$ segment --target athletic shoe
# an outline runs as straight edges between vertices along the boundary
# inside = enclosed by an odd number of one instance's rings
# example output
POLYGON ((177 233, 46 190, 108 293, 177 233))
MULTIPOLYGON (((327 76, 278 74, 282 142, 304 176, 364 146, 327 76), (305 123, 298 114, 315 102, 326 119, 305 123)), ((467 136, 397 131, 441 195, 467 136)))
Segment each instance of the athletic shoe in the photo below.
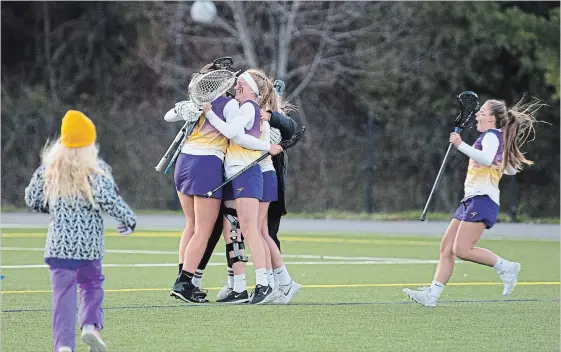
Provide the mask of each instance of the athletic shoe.
POLYGON ((517 283, 518 275, 521 269, 521 265, 515 262, 511 262, 506 270, 499 272, 500 277, 503 282, 503 296, 507 296, 511 294, 513 290, 517 283))
POLYGON ((170 292, 170 296, 171 296, 189 303, 208 303, 208 300, 205 299, 206 293, 202 291, 193 285, 192 282, 180 282, 176 283, 173 288, 170 292))
POLYGON ((279 285, 279 297, 273 301, 273 303, 278 304, 288 304, 292 299, 300 290, 302 287, 302 285, 292 280, 290 284, 286 285, 279 285))
POLYGON ((248 303, 249 301, 249 297, 246 289, 243 292, 239 293, 235 291, 230 289, 226 297, 222 299, 219 299, 215 302, 219 303, 232 304, 241 304, 248 303))
POLYGON ((228 287, 228 281, 224 281, 224 285, 217 295, 217 298, 221 300, 225 299, 229 294, 229 292, 233 289, 228 287))
POLYGON ((430 287, 424 287, 417 290, 413 290, 405 288, 403 291, 405 294, 415 302, 420 304, 426 307, 435 307, 438 300, 438 298, 430 293, 430 287))
POLYGON ((107 352, 107 348, 95 326, 90 324, 86 324, 82 329, 81 340, 85 343, 90 346, 90 352, 107 352))
POLYGON ((254 290, 251 295, 250 302, 248 303, 253 304, 262 304, 267 303, 267 298, 271 295, 273 290, 270 286, 256 285, 255 289, 254 290))

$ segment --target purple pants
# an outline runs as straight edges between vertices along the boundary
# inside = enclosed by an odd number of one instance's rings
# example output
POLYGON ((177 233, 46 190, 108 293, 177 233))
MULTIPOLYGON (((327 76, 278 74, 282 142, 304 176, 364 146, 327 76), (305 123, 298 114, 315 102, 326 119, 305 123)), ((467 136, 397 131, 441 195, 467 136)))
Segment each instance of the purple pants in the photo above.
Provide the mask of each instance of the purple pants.
POLYGON ((52 291, 52 330, 54 341, 54 351, 58 351, 61 346, 69 346, 74 352, 75 348, 77 302, 77 284, 80 288, 80 310, 78 316, 80 328, 87 324, 95 325, 99 330, 103 329, 104 317, 102 306, 104 296, 103 285, 104 278, 101 260, 81 260, 46 258, 45 261, 49 266, 52 291))

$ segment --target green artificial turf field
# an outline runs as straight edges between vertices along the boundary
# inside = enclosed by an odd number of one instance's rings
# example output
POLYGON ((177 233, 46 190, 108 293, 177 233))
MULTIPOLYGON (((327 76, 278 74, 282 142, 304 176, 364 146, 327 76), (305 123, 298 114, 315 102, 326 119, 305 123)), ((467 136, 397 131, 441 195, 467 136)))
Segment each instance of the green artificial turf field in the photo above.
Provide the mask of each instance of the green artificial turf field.
MULTIPOLYGON (((190 306, 168 296, 176 275, 179 232, 138 232, 128 237, 119 237, 111 233, 107 235, 105 263, 105 329, 102 333, 110 351, 337 351, 559 351, 560 316, 559 312, 560 264, 559 241, 508 240, 481 240, 481 245, 508 259, 522 263, 518 286, 510 297, 501 297, 502 285, 494 269, 459 261, 450 283, 446 288, 437 307, 426 308, 406 300, 400 289, 430 284, 438 260, 439 238, 341 234, 337 235, 305 234, 281 235, 283 253, 292 278, 304 285, 303 289, 289 305, 223 306, 213 302, 226 277, 222 240, 203 276, 203 286, 209 290, 210 304, 190 306)), ((44 266, 42 249, 45 241, 45 230, 4 230, 2 234, 1 345, 1 351, 52 351, 49 271, 44 266)), ((255 286, 253 268, 248 266, 248 288, 255 286)), ((77 339, 77 351, 87 351, 87 347, 77 339)))

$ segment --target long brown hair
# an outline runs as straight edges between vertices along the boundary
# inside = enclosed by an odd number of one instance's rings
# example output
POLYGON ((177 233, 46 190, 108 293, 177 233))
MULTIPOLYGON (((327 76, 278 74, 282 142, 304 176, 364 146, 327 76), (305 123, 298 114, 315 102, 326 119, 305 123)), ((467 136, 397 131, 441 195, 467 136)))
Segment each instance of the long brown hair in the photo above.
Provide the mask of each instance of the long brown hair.
POLYGON ((273 86, 273 82, 261 69, 250 68, 247 71, 255 81, 258 87, 261 98, 258 101, 259 108, 264 110, 279 111, 286 113, 295 110, 295 107, 287 101, 283 100, 274 88, 273 86))
POLYGON ((541 122, 536 120, 535 116, 537 111, 544 105, 538 99, 534 99, 528 103, 523 103, 524 97, 517 103, 513 107, 507 108, 505 101, 492 99, 485 102, 489 107, 491 115, 494 115, 496 119, 496 126, 502 130, 504 141, 504 152, 503 157, 504 165, 510 165, 520 172, 523 165, 533 165, 533 161, 527 159, 520 150, 521 146, 528 141, 533 141, 535 138, 535 129, 534 124, 541 122))

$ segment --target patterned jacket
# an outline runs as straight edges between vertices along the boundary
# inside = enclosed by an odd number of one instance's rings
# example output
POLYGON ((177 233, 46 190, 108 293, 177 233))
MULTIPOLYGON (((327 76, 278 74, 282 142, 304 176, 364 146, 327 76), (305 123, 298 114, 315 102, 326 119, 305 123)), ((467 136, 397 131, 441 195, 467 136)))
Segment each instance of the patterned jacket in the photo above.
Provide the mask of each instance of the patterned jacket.
POLYGON ((25 190, 25 200, 27 207, 36 212, 50 213, 50 220, 45 248, 44 257, 49 258, 88 260, 99 259, 103 257, 105 249, 104 244, 104 226, 101 211, 104 211, 124 225, 132 229, 136 227, 136 219, 134 213, 120 195, 111 173, 111 167, 100 159, 97 166, 104 172, 94 176, 91 183, 96 208, 87 199, 75 197, 71 202, 59 198, 52 204, 44 205, 44 180, 45 166, 41 165, 34 173, 28 186, 25 190))

